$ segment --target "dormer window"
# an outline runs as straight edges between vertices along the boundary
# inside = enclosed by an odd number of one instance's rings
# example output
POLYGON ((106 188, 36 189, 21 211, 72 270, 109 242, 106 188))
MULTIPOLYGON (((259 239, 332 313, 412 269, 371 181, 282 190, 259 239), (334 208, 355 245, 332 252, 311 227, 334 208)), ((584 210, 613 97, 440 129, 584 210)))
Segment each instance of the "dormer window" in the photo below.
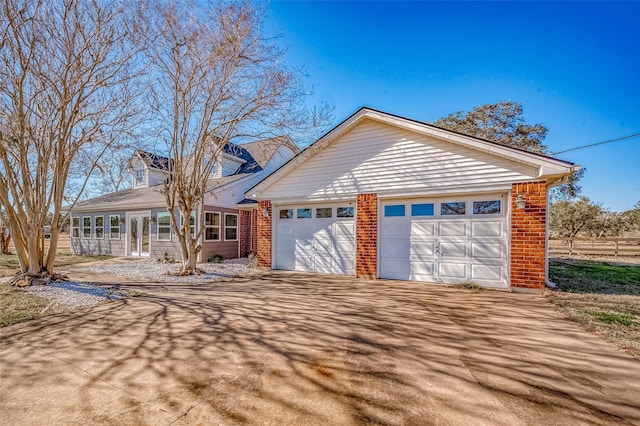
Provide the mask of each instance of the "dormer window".
POLYGON ((136 179, 136 184, 142 184, 144 181, 145 174, 145 170, 143 169, 139 170, 136 170, 136 175, 135 173, 136 179))

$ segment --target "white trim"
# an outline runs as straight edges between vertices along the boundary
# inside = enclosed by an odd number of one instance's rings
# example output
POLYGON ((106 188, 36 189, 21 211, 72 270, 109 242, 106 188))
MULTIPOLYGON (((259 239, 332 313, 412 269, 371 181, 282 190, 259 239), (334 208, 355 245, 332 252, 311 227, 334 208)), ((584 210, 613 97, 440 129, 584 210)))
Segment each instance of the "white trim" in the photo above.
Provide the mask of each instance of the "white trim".
POLYGON ((156 240, 160 242, 160 241, 165 242, 171 242, 173 237, 172 232, 172 223, 171 225, 172 215, 168 212, 163 212, 160 211, 156 212, 156 240), (160 225, 159 218, 160 220, 159 215, 165 215, 169 217, 169 238, 167 239, 160 239, 160 235, 159 231, 160 225))
POLYGON ((97 216, 93 216, 93 222, 92 220, 93 226, 93 231, 94 239, 98 240, 102 240, 105 239, 105 231, 104 233, 105 225, 104 227, 105 222, 104 221, 105 215, 95 215, 97 216), (99 228, 97 224, 97 218, 98 218, 101 217, 102 219, 102 237, 98 237, 97 233, 97 229, 99 228))
POLYGON ((224 241, 239 241, 239 214, 237 213, 224 213, 224 241), (226 232, 227 226, 229 229, 236 229, 236 238, 234 239, 227 239, 227 235, 226 232), (236 226, 230 226, 228 227, 227 224, 226 220, 227 216, 236 216, 236 226))
POLYGON ((149 250, 148 254, 143 255, 139 254, 135 257, 150 257, 152 250, 151 227, 151 209, 146 211, 138 211, 126 212, 125 223, 125 256, 132 256, 130 248, 130 220, 129 220, 131 216, 149 216, 149 250))
POLYGON ((121 229, 121 225, 120 214, 116 214, 114 215, 110 214, 109 217, 109 240, 121 240, 121 236, 122 234, 121 229), (112 236, 112 228, 116 227, 111 225, 111 218, 113 217, 117 217, 118 221, 118 226, 117 224, 118 232, 118 236, 119 237, 115 238, 112 236))
POLYGON ((222 222, 223 218, 222 213, 218 211, 208 210, 204 210, 203 233, 203 242, 217 242, 222 241, 222 222), (207 225, 206 217, 207 213, 216 214, 218 215, 218 221, 219 223, 217 227, 218 229, 218 239, 206 239, 207 231, 207 227, 215 228, 215 225, 207 225))

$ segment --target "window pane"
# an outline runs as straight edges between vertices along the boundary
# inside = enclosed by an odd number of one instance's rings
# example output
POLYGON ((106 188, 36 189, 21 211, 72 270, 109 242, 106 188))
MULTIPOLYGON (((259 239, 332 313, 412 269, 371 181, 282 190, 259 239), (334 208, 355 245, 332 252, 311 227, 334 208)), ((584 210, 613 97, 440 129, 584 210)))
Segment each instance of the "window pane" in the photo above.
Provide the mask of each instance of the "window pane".
POLYGON ((104 233, 103 228, 99 228, 97 227, 95 231, 95 238, 98 239, 102 239, 104 237, 104 233))
POLYGON ((78 217, 74 217, 73 220, 73 225, 71 226, 75 227, 79 227, 80 225, 80 218, 78 217))
POLYGON ((205 239, 208 240, 219 240, 220 238, 220 234, 219 227, 207 227, 205 230, 205 239))
POLYGON ((225 239, 228 240, 236 240, 237 238, 237 228, 225 228, 225 239))
POLYGON ((332 208, 317 208, 316 211, 316 218, 331 218, 332 216, 332 208))
POLYGON ((384 207, 384 216, 387 217, 398 217, 405 216, 405 205, 388 205, 384 207))
POLYGON ((225 218, 225 226, 237 226, 237 215, 226 215, 225 218))
POLYGON ((312 209, 308 208, 299 208, 301 209, 297 209, 297 218, 311 218, 312 216, 312 209))
POLYGON ((220 214, 218 213, 205 213, 205 225, 208 226, 219 226, 220 222, 220 214))
POLYGON ((466 209, 466 202, 451 202, 447 203, 441 203, 441 215, 465 215, 466 209))
POLYGON ((159 226, 158 231, 158 240, 162 240, 166 241, 170 240, 171 237, 170 228, 162 227, 161 229, 159 226))
POLYGON ((120 237, 119 227, 115 228, 111 228, 111 233, 110 238, 115 239, 119 239, 120 237))
POLYGON ((280 210, 279 211, 279 218, 282 219, 289 219, 293 218, 293 209, 282 209, 280 210))
POLYGON ((499 200, 492 201, 473 201, 473 214, 501 214, 501 204, 499 200))
POLYGON ((110 223, 112 227, 119 226, 119 216, 111 216, 110 219, 110 223))
POLYGON ((350 217, 354 217, 354 207, 338 207, 337 210, 337 217, 347 218, 350 217))
POLYGON ((434 206, 433 202, 428 204, 412 204, 411 207, 411 215, 414 216, 433 216, 434 214, 434 206))
POLYGON ((97 227, 101 227, 104 226, 104 218, 103 216, 99 216, 95 218, 95 224, 97 227))
POLYGON ((72 236, 76 238, 80 237, 79 236, 79 228, 75 227, 72 230, 72 236))
POLYGON ((158 213, 157 216, 157 222, 159 227, 163 227, 170 226, 171 222, 170 221, 170 214, 168 213, 158 213))
POLYGON ((84 217, 83 220, 84 227, 91 227, 91 217, 84 217))

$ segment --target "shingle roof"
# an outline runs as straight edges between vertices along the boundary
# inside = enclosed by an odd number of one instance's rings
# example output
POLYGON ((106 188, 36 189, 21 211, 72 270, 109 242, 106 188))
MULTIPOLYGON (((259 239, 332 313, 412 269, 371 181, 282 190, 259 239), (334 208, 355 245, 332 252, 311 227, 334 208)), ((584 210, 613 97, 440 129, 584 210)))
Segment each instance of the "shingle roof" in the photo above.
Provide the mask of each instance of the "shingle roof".
POLYGON ((147 166, 159 170, 164 171, 168 171, 170 162, 169 158, 152 153, 140 149, 136 149, 136 153, 147 166))
POLYGON ((281 146, 285 146, 292 150, 295 155, 299 151, 297 147, 288 136, 284 135, 254 142, 242 144, 241 146, 248 151, 258 164, 259 164, 263 169, 266 165, 281 146))

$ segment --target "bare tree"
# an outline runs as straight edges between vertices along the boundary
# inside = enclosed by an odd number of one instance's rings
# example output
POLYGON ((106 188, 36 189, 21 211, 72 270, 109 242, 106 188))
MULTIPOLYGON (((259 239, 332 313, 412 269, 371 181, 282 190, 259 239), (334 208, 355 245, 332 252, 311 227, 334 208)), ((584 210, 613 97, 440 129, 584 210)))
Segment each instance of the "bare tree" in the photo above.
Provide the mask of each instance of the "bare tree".
MULTIPOLYGON (((62 210, 67 178, 79 157, 90 159, 90 170, 96 166, 110 147, 125 136, 135 123, 136 107, 133 83, 137 72, 135 60, 140 50, 130 37, 138 32, 134 27, 138 22, 135 2, 54 0, 5 0, 0 7, 0 167, 0 202, 4 208, 21 269, 31 275, 52 274, 61 224, 67 218, 62 210), (50 248, 45 252, 44 227, 48 213, 52 213, 50 248)), ((86 180, 79 184, 80 188, 86 187, 86 180)))
POLYGON ((298 73, 285 67, 282 62, 283 51, 277 47, 273 40, 265 38, 260 34, 261 14, 249 1, 222 3, 204 6, 197 1, 181 8, 163 5, 155 10, 153 39, 150 44, 151 75, 156 84, 154 109, 158 112, 159 134, 166 143, 169 160, 169 176, 163 188, 168 210, 172 216, 172 229, 179 238, 182 261, 181 274, 192 274, 195 268, 203 227, 196 233, 191 232, 189 220, 193 212, 204 205, 204 197, 213 168, 225 143, 264 135, 292 124, 293 110, 303 95, 298 73))
POLYGON ((5 254, 11 254, 9 247, 11 240, 11 235, 5 219, 4 221, 3 217, 0 213, 0 253, 5 254))

